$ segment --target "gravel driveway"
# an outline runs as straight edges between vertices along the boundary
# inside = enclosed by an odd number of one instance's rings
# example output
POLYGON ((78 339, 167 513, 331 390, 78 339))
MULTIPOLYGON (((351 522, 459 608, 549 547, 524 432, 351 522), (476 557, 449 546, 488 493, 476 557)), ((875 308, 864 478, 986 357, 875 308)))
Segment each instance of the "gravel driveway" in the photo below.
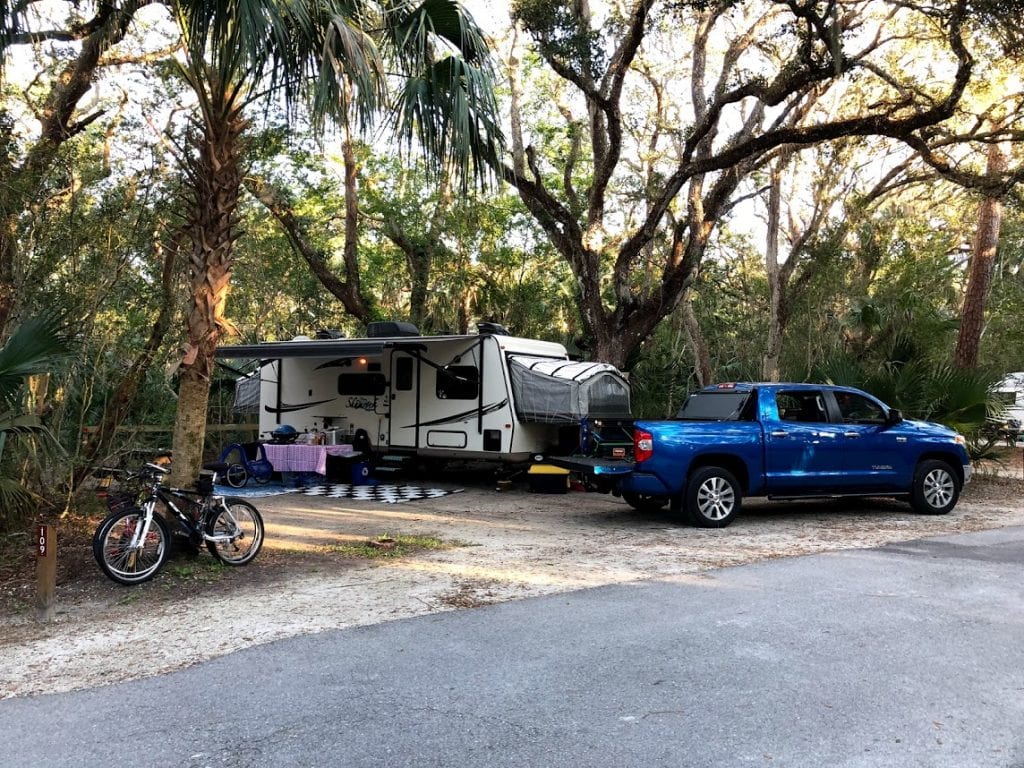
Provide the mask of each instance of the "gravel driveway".
POLYGON ((1024 524, 1024 480, 983 477, 968 487, 954 512, 942 517, 916 516, 905 503, 888 500, 809 502, 746 501, 743 514, 729 528, 714 530, 678 526, 668 514, 640 514, 618 499, 592 493, 534 494, 521 490, 499 492, 488 486, 468 487, 450 496, 392 504, 291 494, 254 500, 263 513, 268 527, 264 552, 249 568, 258 577, 260 559, 277 562, 381 535, 431 535, 463 545, 389 561, 319 558, 274 579, 236 580, 230 590, 202 590, 169 602, 148 599, 159 594, 161 577, 139 589, 110 585, 87 601, 62 606, 55 620, 42 626, 26 615, 0 616, 0 698, 70 690, 163 673, 246 647, 286 637, 600 585, 647 579, 700 579, 704 571, 759 560, 1024 524))

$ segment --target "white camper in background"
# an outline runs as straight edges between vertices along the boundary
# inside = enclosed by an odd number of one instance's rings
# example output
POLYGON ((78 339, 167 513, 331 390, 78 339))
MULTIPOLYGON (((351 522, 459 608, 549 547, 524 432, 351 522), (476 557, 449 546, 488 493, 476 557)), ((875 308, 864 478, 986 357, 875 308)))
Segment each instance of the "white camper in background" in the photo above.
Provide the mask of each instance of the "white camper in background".
POLYGON ((1015 444, 1022 431, 1024 424, 1024 372, 1009 373, 995 388, 996 397, 999 402, 1001 409, 996 418, 1000 426, 1000 430, 1010 444, 1015 444))
POLYGON ((352 443, 358 451, 454 459, 479 459, 515 462, 557 449, 565 427, 576 427, 584 417, 629 417, 629 388, 623 375, 609 364, 572 362, 561 344, 506 336, 501 326, 481 323, 479 335, 420 336, 409 323, 372 323, 365 338, 320 338, 220 347, 216 357, 231 360, 256 359, 260 363, 260 433, 271 433, 284 423, 301 432, 323 432, 332 443, 352 443))
POLYGON ((1001 420, 1015 419, 1024 424, 1024 372, 1009 373, 995 388, 997 397, 1004 410, 1000 414, 1001 420))

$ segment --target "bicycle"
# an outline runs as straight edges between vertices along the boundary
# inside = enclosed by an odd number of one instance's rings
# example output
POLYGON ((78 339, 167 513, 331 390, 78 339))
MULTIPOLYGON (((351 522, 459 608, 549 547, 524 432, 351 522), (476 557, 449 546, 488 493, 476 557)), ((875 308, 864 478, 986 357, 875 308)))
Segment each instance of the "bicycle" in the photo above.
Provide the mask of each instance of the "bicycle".
POLYGON ((190 544, 197 547, 204 543, 211 554, 225 565, 240 566, 251 562, 260 551, 264 538, 264 523, 258 510, 250 503, 242 499, 215 494, 213 486, 218 474, 227 468, 224 464, 205 464, 195 490, 162 486, 162 479, 171 471, 165 467, 146 462, 138 472, 104 471, 123 474, 127 481, 142 481, 142 491, 132 504, 125 504, 122 496, 97 528, 93 537, 93 554, 99 566, 108 578, 123 585, 135 585, 151 579, 160 571, 169 556, 172 544, 170 526, 156 506, 160 502, 172 513, 190 544))

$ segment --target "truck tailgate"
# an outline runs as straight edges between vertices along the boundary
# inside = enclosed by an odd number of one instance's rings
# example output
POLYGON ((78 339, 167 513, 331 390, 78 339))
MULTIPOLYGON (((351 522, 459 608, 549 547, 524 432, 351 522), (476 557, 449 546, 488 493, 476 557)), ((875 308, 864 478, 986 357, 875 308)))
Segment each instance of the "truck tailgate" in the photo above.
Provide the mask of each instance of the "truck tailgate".
POLYGON ((584 474, 607 476, 619 476, 628 474, 634 471, 635 464, 631 460, 596 457, 562 456, 547 456, 544 461, 550 464, 584 474))

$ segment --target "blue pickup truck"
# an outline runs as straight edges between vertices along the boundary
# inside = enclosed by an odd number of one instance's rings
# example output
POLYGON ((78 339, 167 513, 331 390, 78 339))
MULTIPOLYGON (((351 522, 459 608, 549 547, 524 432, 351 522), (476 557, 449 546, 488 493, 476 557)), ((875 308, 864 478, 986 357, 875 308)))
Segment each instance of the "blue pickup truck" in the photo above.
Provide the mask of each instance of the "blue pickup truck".
POLYGON ((902 418, 901 412, 854 388, 800 383, 731 383, 711 386, 690 394, 675 420, 633 422, 632 456, 627 447, 622 458, 593 458, 572 468, 585 470, 638 509, 656 509, 670 504, 698 527, 725 527, 737 517, 743 496, 765 496, 776 499, 851 496, 890 496, 907 498, 914 509, 925 514, 946 514, 956 505, 962 485, 970 480, 971 468, 963 437, 945 426, 902 418))

